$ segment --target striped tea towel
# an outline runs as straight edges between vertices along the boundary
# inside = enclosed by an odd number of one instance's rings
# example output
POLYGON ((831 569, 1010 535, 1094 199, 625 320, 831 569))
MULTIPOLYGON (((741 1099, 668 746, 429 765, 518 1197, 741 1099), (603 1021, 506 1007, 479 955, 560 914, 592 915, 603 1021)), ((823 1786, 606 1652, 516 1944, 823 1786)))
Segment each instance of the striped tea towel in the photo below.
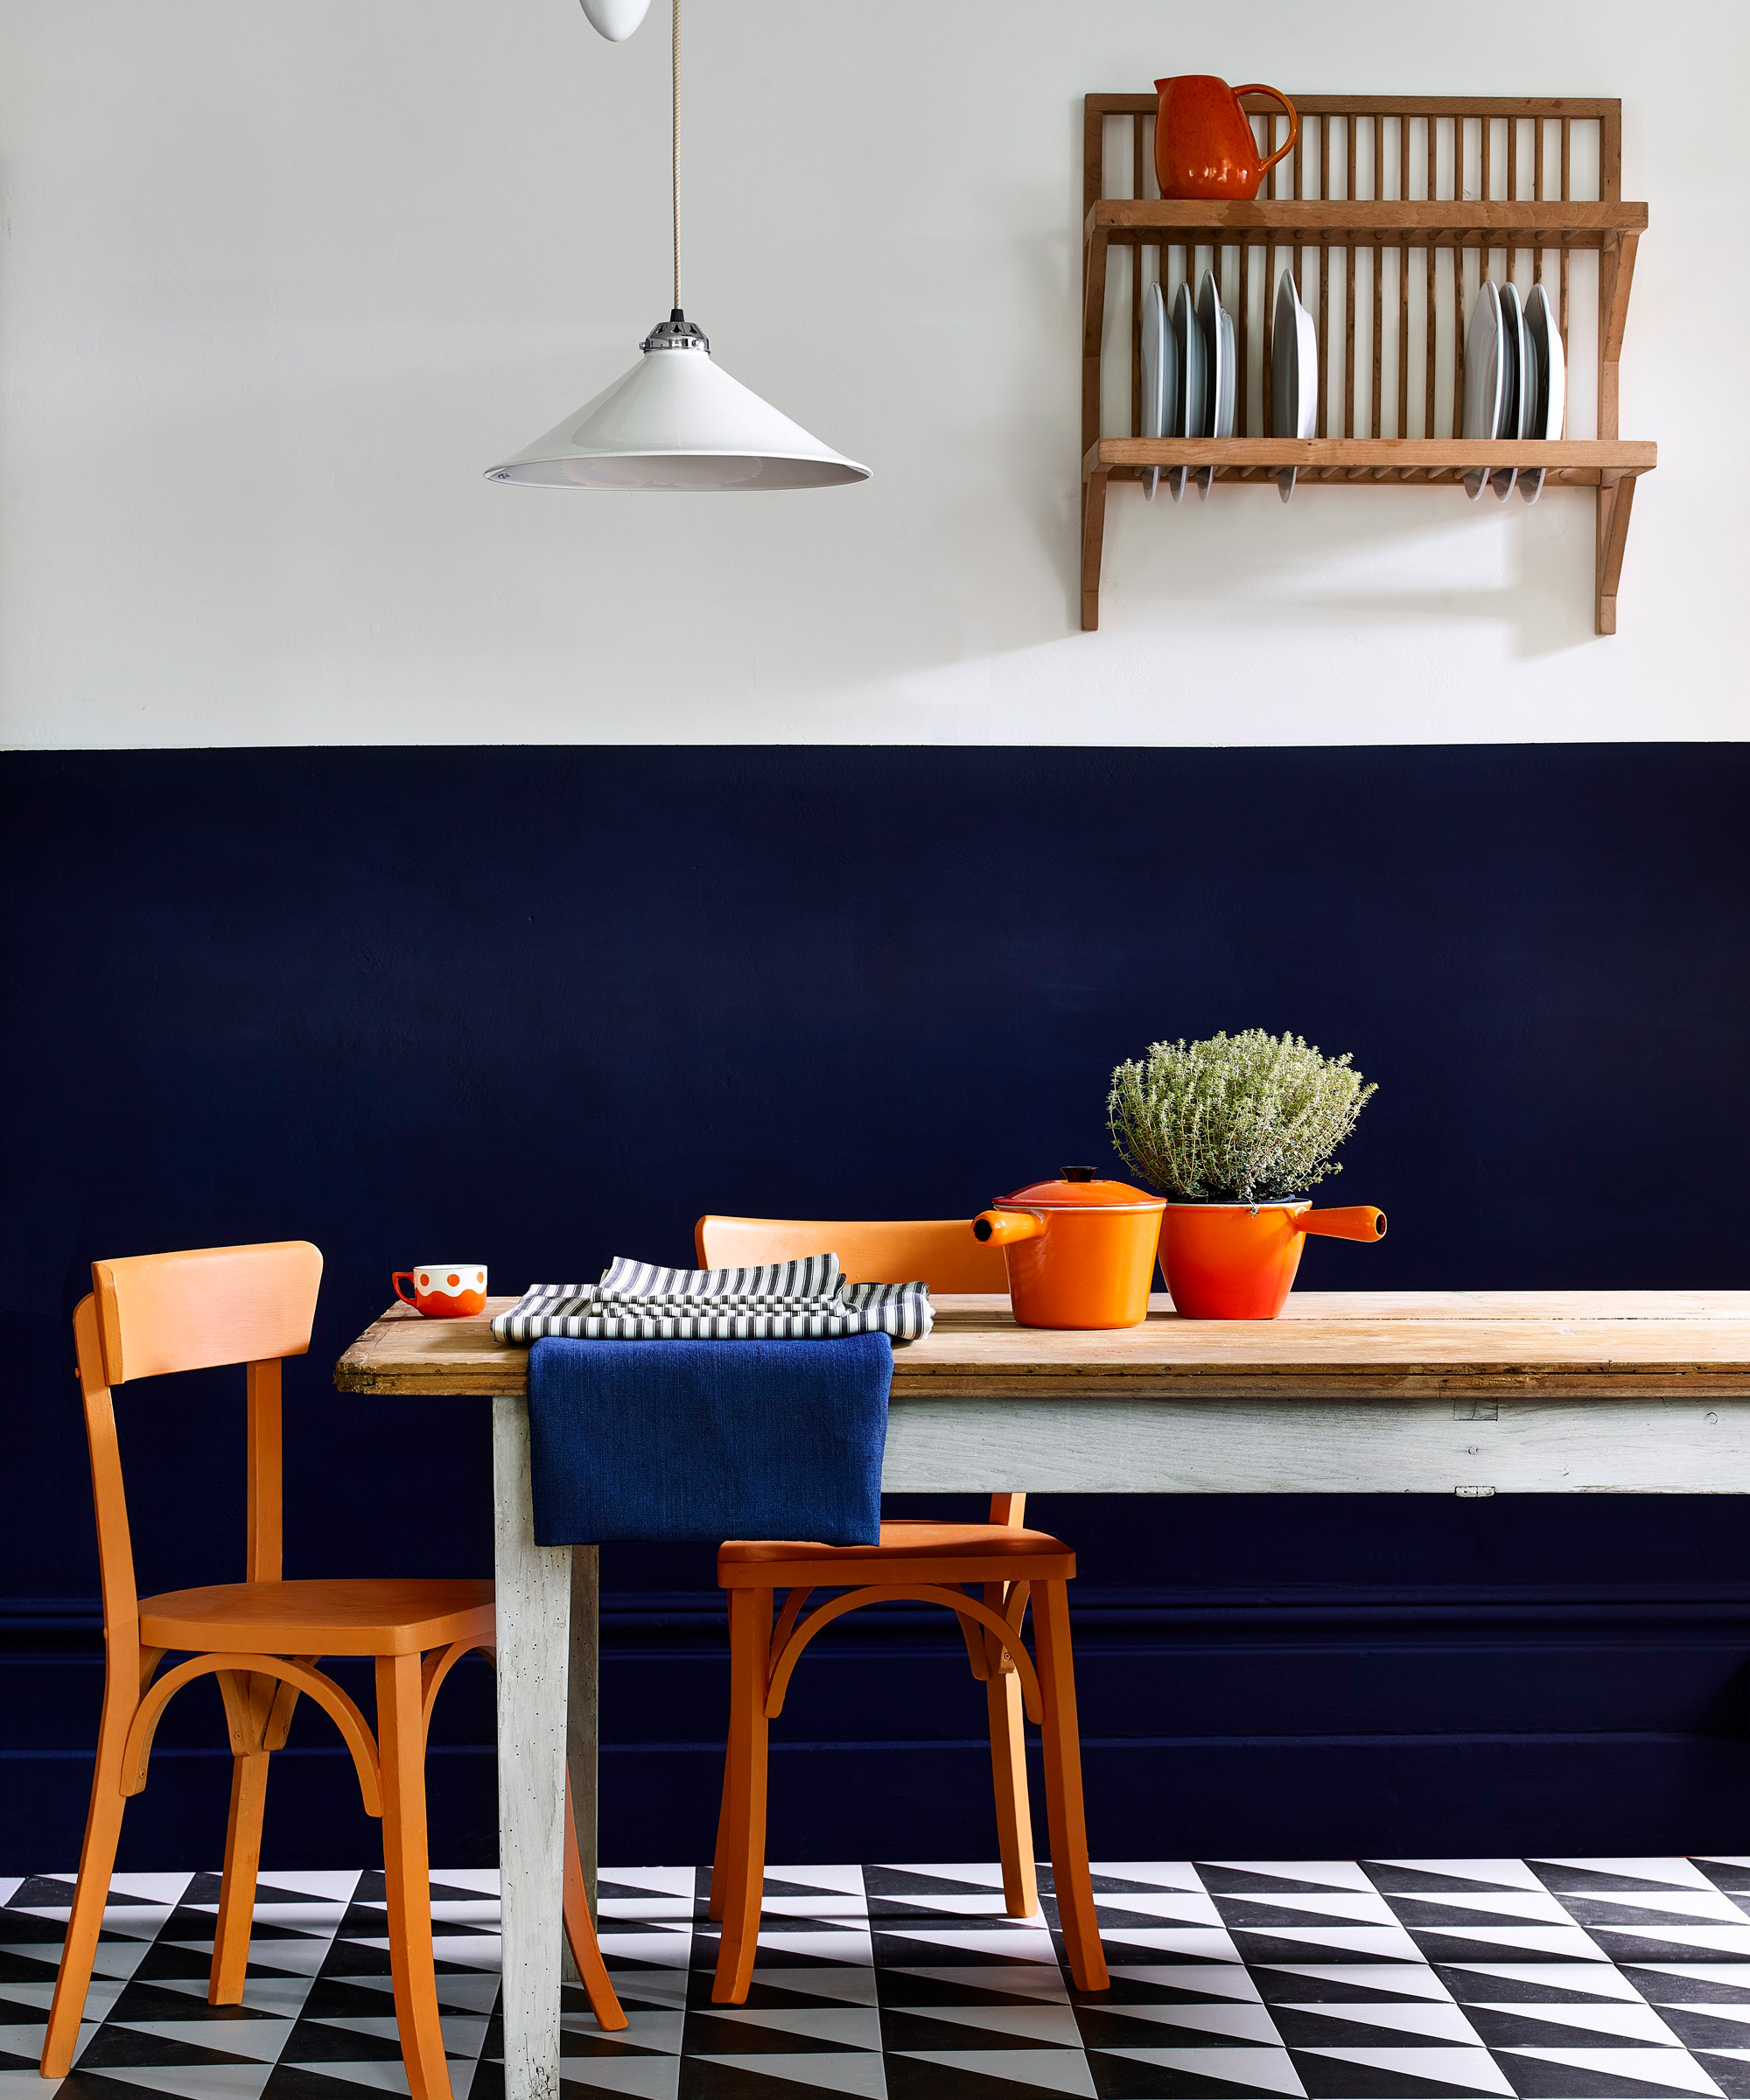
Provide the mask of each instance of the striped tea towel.
POLYGON ((762 1267, 699 1270, 668 1269, 616 1256, 597 1284, 536 1284, 491 1324, 499 1341, 524 1344, 546 1337, 601 1340, 820 1340, 884 1331, 895 1341, 913 1340, 930 1333, 934 1315, 925 1284, 846 1284, 837 1255, 825 1254, 762 1267))

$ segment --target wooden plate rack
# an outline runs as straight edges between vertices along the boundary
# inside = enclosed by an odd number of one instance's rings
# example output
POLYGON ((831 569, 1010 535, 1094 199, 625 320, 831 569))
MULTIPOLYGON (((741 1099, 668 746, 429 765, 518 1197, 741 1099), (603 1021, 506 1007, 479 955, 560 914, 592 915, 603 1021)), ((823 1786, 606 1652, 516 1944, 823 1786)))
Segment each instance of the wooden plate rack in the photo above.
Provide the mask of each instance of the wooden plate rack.
MULTIPOLYGON (((1648 206, 1620 199, 1620 102, 1614 99, 1291 95, 1300 115, 1300 137, 1254 203, 1167 202, 1153 193, 1153 94, 1093 94, 1085 98, 1082 626, 1097 628, 1107 484, 1158 467, 1211 468, 1215 481, 1265 481, 1292 466, 1301 481, 1452 486, 1474 469, 1544 469, 1547 482, 1596 490, 1595 630, 1614 633, 1618 585, 1636 479, 1656 466, 1656 445, 1618 437, 1618 370, 1638 236, 1648 225, 1648 206), (1596 436, 1539 442, 1482 442, 1460 436, 1466 316, 1497 256, 1522 294, 1554 264, 1564 349, 1570 345, 1571 262, 1578 253, 1596 286, 1596 436), (1140 344, 1144 285, 1153 279, 1167 292, 1213 266, 1238 331, 1236 434, 1227 440, 1140 437, 1140 344), (1318 328, 1320 363, 1317 436, 1305 442, 1269 436, 1273 289, 1281 268, 1290 267, 1318 328), (1103 374, 1127 354, 1130 400, 1117 413, 1103 374), (1113 248, 1131 251, 1127 271, 1108 270, 1113 248)), ((1273 102, 1252 95, 1244 102, 1264 154, 1287 137, 1287 120, 1273 102)), ((1591 306, 1591 283, 1576 286, 1575 319, 1591 306)))

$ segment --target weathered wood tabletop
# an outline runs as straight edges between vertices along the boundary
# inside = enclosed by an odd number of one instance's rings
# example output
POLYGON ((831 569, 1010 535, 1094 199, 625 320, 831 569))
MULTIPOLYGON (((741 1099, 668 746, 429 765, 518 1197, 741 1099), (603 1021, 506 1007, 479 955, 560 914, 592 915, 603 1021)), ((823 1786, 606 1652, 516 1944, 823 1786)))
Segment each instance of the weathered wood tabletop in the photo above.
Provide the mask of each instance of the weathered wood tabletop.
MULTIPOLYGON (((940 1296, 934 1334, 894 1351, 893 1399, 1002 1396, 1251 1399, 1472 1396, 1646 1398, 1750 1394, 1750 1292, 1292 1293, 1280 1320, 1252 1323, 1180 1320, 1163 1296, 1153 1298, 1148 1320, 1130 1330, 1065 1331, 1018 1327, 1005 1297, 940 1296)), ((514 1301, 491 1300, 487 1316, 470 1320, 424 1320, 398 1305, 374 1323, 339 1361, 335 1383, 354 1393, 520 1396, 526 1392, 528 1350, 494 1340, 488 1319, 514 1301)))

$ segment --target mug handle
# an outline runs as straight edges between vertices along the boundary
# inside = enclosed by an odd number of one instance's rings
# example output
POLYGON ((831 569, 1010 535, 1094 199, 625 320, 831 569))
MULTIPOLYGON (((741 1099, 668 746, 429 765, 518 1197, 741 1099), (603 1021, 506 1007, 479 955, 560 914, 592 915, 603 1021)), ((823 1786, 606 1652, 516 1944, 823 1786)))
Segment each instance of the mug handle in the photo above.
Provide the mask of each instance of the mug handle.
POLYGON ((403 1302, 417 1310, 416 1301, 410 1292, 401 1288, 403 1282, 411 1286, 413 1280, 413 1271, 394 1272, 391 1279, 396 1297, 403 1302))
POLYGON ((1232 91, 1236 98, 1250 94, 1258 94, 1269 96, 1282 104, 1289 117, 1290 130, 1288 138, 1282 147, 1261 163, 1260 178, 1292 150, 1298 138, 1298 112, 1287 96, 1273 88, 1261 83, 1252 83, 1236 88, 1232 91))

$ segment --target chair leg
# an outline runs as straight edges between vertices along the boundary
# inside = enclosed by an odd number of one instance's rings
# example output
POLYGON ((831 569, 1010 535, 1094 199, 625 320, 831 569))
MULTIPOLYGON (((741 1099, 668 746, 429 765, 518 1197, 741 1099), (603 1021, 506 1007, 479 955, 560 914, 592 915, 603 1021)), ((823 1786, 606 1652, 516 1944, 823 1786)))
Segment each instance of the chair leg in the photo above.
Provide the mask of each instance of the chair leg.
POLYGON ((43 2077, 60 2079, 71 2069, 102 1927, 126 1799, 122 1789, 122 1753, 138 1698, 123 1693, 113 1674, 108 1678, 97 1755, 74 1894, 39 2065, 43 2077))
POLYGON ((260 1854, 270 1754, 260 1751, 234 1755, 225 1855, 208 1994, 209 2002, 216 2006, 241 2004, 245 1985, 260 1854))
POLYGON ((569 1780, 566 1789, 564 1886, 564 1916, 566 1938, 599 2027, 606 2031, 624 2030, 629 2024, 608 1977, 590 1912, 571 1809, 569 1780))
MULTIPOLYGON (((1027 1917, 1038 1913, 1039 1900, 1026 1759, 1023 1700, 1012 1661, 987 1631, 980 1634, 989 1670, 986 1680, 988 1726, 998 1833, 1006 1910, 1011 1916, 1027 1917)), ((1000 1615, 1009 1602, 1007 1584, 985 1584, 983 1601, 1000 1615)), ((1008 1510, 1024 1506, 1025 1496, 993 1496, 991 1522, 1008 1523, 1008 1510)))
POLYGON ((732 1741, 726 1747, 724 1774, 706 1913, 708 1920, 721 1921, 724 1895, 727 1886, 730 1818, 734 1753, 732 1741))
POLYGON ((431 1924, 424 1774, 425 1744, 421 1658, 416 1653, 376 1658, 377 1719, 382 1774, 384 1868, 395 2010, 411 2100, 452 2100, 437 1996, 431 1924))
POLYGON ((1108 1989, 1109 1978, 1098 1933, 1088 1862, 1080 1757, 1079 1735, 1066 1583, 1054 1581, 1037 1585, 1033 1595, 1036 1655, 1041 1696, 1043 1754, 1051 1857, 1059 1914, 1073 1979, 1085 1992, 1108 1989))
POLYGON ((727 1855, 724 1860, 721 1937, 711 2002, 739 2006, 746 1999, 755 1958, 763 1893, 766 1810, 767 1719, 766 1714, 774 1592, 770 1590, 735 1589, 730 1592, 732 1699, 726 1766, 727 1855))
POLYGON ((1039 1909, 1037 1878, 1031 1820, 1020 1684, 1018 1673, 992 1673, 986 1684, 992 1777, 1005 1907, 1009 1916, 1032 1917, 1039 1909))

